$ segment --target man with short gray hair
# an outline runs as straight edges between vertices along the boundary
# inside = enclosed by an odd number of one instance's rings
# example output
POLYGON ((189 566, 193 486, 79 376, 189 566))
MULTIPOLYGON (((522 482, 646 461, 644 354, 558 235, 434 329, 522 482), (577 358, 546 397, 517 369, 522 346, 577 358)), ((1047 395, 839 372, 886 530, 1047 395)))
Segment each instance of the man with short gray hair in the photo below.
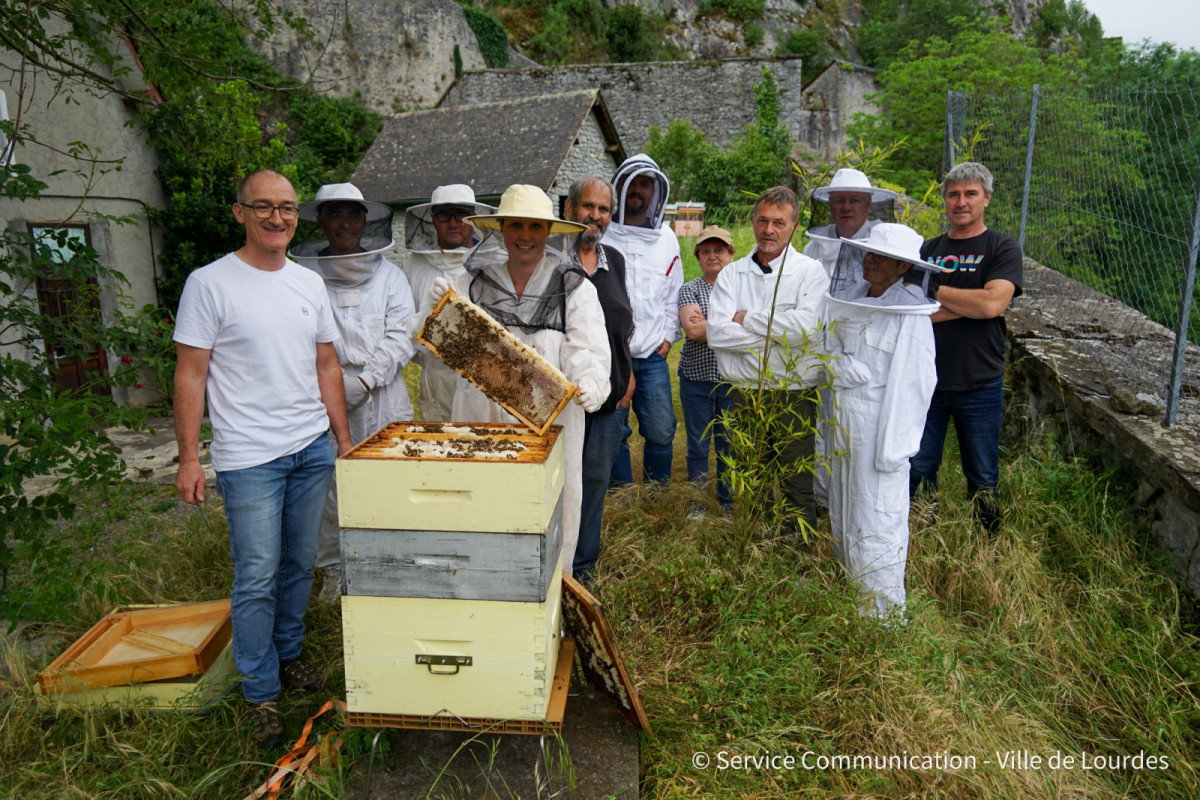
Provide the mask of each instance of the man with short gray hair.
POLYGON ((973 514, 990 534, 998 529, 1001 519, 999 488, 999 436, 1003 411, 1003 382, 1007 339, 1004 314, 1012 299, 1022 293, 1022 254, 1018 242, 986 226, 983 216, 992 196, 993 178, 986 165, 966 161, 949 170, 943 182, 943 195, 950 231, 926 242, 921 251, 922 258, 940 268, 930 293, 942 306, 933 316, 938 384, 927 414, 920 450, 911 460, 910 495, 936 493, 945 434, 953 418, 973 514))
MULTIPOLYGON (((774 378, 773 385, 787 388, 773 389, 786 412, 775 423, 780 434, 776 460, 781 465, 795 465, 814 458, 814 435, 788 436, 785 431, 814 430, 818 412, 814 388, 823 378, 823 368, 809 340, 818 325, 817 311, 830 282, 821 263, 796 251, 790 244, 798 222, 799 200, 791 189, 779 185, 761 193, 755 204, 751 221, 757 244, 750 253, 721 269, 712 292, 707 327, 708 346, 715 352, 721 377, 739 388, 734 397, 734 409, 750 401, 750 391, 758 385, 766 351, 771 350, 766 361, 774 378), (783 345, 785 338, 791 358, 783 345)), ((797 469, 782 482, 786 506, 785 531, 797 535, 805 527, 811 533, 817 522, 812 469, 797 469)))

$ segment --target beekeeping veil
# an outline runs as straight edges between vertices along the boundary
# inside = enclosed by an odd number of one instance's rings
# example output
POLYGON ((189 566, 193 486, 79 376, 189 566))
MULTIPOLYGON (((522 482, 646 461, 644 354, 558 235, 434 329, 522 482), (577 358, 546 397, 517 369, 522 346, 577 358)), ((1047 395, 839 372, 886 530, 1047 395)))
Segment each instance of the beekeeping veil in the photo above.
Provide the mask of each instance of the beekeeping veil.
POLYGON ((840 244, 830 204, 831 195, 840 192, 854 192, 869 195, 871 204, 867 216, 866 224, 854 235, 854 239, 865 239, 873 225, 880 222, 892 223, 895 219, 895 201, 898 196, 896 192, 878 187, 873 187, 865 174, 856 169, 842 168, 837 171, 828 185, 812 190, 810 209, 810 226, 806 233, 809 240, 815 244, 815 257, 828 265, 837 254, 840 244))
POLYGON ((586 226, 561 220, 554 216, 550 198, 536 186, 514 185, 505 190, 496 213, 469 217, 469 221, 483 232, 485 238, 464 257, 463 266, 472 278, 469 289, 469 299, 502 325, 529 333, 541 330, 554 330, 565 334, 567 327, 566 310, 568 297, 587 277, 570 259, 570 238, 586 230, 586 226), (508 277, 508 253, 504 245, 502 227, 506 218, 542 221, 548 225, 549 233, 542 260, 525 292, 518 297, 508 277))
POLYGON ((388 205, 363 199, 361 191, 351 183, 323 185, 318 191, 316 199, 300 204, 300 221, 288 257, 321 275, 327 285, 340 288, 356 287, 368 282, 383 259, 383 254, 393 246, 392 227, 393 211, 388 205), (321 207, 330 202, 355 202, 364 209, 366 217, 363 231, 358 243, 362 252, 333 256, 328 236, 317 223, 321 207))
POLYGON ((485 215, 496 211, 493 207, 476 201, 473 189, 466 184, 451 184, 437 187, 433 192, 430 202, 412 206, 405 213, 405 248, 411 252, 428 253, 441 252, 433 222, 433 214, 443 206, 469 210, 472 215, 485 215))
POLYGON ((879 223, 871 230, 869 238, 862 240, 844 238, 840 240, 841 250, 828 288, 828 298, 837 302, 859 304, 876 308, 884 307, 897 313, 931 314, 939 307, 936 301, 928 299, 931 277, 939 268, 922 260, 920 254, 923 237, 907 226, 893 223, 879 223), (866 253, 874 253, 911 265, 898 281, 887 289, 881 297, 873 298, 867 296, 870 285, 863 277, 863 261, 866 253))
POLYGON ((647 208, 646 227, 656 230, 661 226, 669 196, 669 181, 653 159, 643 153, 626 159, 617 170, 612 182, 616 196, 612 222, 619 225, 626 225, 624 217, 626 198, 630 185, 637 176, 649 176, 654 182, 654 190, 647 208))

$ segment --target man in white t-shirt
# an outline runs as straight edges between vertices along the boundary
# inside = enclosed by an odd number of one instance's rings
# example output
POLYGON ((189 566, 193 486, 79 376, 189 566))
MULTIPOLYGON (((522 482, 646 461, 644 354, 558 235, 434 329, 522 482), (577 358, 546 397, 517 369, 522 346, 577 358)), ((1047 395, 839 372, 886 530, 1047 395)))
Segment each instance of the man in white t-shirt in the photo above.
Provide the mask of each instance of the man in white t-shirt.
POLYGON ((198 458, 198 442, 206 395, 214 435, 210 453, 226 512, 234 570, 232 609, 234 653, 258 746, 274 750, 284 743, 283 721, 277 703, 281 683, 304 691, 319 688, 322 677, 301 659, 305 613, 311 589, 318 530, 335 459, 327 434, 332 429, 340 456, 351 448, 341 372, 333 343, 338 334, 324 283, 317 274, 287 259, 285 251, 295 231, 298 209, 296 193, 286 177, 266 169, 246 177, 231 211, 247 232, 244 247, 190 274, 181 297, 174 336, 177 346, 174 407, 179 454, 178 489, 185 503, 203 503, 206 479, 198 458))

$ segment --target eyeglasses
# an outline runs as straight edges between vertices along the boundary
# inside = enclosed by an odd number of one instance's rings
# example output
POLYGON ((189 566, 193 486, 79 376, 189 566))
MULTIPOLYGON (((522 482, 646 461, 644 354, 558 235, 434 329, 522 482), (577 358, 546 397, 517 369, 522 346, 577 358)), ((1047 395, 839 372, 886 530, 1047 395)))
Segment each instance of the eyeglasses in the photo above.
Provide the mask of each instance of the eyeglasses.
POLYGON ((256 218, 264 220, 270 218, 274 212, 278 212, 282 220, 288 221, 296 219, 299 213, 299 207, 296 205, 292 205, 246 204, 239 201, 238 204, 245 208, 252 210, 256 218))
POLYGON ((453 221, 456 223, 462 223, 467 217, 473 215, 469 212, 460 210, 452 211, 437 211, 433 213, 433 219, 440 223, 447 223, 453 221))

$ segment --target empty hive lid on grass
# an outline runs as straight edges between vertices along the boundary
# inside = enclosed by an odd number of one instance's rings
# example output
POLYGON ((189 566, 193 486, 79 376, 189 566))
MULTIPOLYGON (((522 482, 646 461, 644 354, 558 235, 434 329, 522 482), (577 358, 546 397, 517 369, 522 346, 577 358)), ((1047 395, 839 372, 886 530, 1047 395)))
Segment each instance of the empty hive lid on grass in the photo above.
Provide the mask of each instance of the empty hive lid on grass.
POLYGON ((444 362, 480 388, 487 396, 537 433, 543 434, 570 399, 577 389, 557 368, 464 297, 450 290, 446 292, 429 317, 418 338, 444 362))

